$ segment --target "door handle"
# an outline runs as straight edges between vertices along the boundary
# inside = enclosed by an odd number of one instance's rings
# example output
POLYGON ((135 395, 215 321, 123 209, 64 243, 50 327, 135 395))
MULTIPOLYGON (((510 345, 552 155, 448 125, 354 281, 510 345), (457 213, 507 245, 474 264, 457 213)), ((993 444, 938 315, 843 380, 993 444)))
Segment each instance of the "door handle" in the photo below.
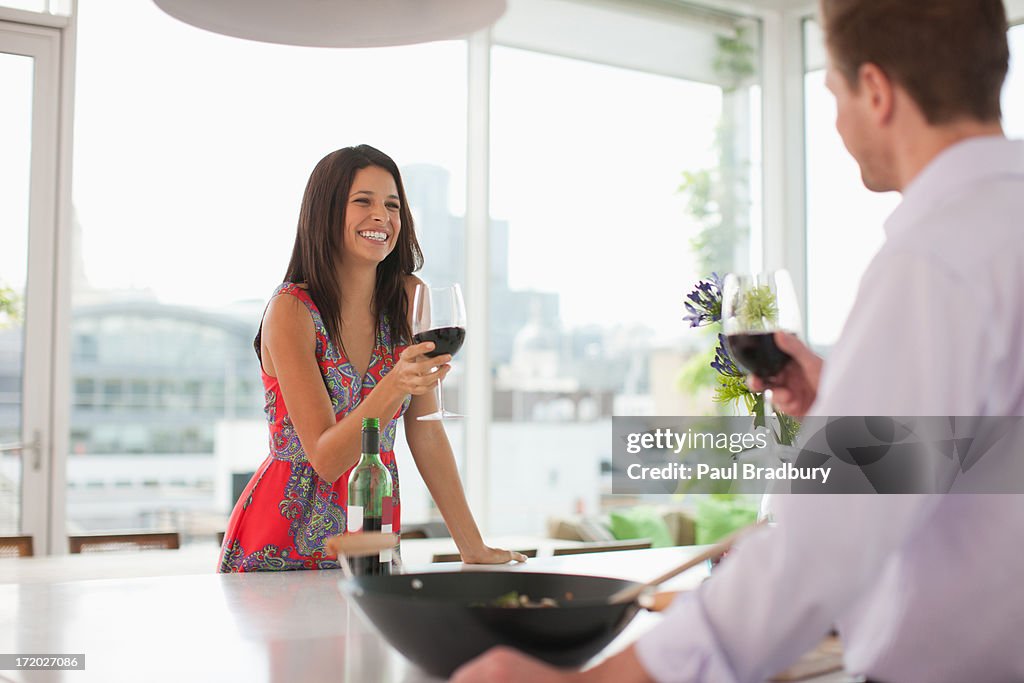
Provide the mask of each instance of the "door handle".
POLYGON ((33 434, 33 441, 26 443, 12 443, 0 444, 0 453, 13 452, 23 453, 27 451, 32 452, 31 469, 38 471, 41 467, 42 442, 39 430, 36 430, 33 434))

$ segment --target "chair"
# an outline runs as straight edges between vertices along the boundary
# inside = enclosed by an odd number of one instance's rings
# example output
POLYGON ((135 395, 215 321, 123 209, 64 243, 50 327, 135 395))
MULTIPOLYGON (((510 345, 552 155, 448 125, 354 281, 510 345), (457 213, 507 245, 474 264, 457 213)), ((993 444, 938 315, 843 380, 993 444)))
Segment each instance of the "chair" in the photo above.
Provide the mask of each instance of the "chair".
POLYGON ((30 557, 34 555, 33 542, 32 536, 0 536, 0 558, 19 557, 30 557))
POLYGON ((404 524, 401 533, 401 540, 413 539, 432 538, 450 538, 450 533, 443 521, 430 521, 422 523, 404 524))
POLYGON ((178 549, 180 545, 180 534, 175 531, 167 532, 115 532, 88 534, 69 536, 70 553, 81 553, 123 551, 133 551, 167 549, 178 549))
MULTIPOLYGON (((458 552, 454 553, 435 553, 432 558, 432 563, 451 562, 461 562, 462 559, 460 554, 458 552)), ((522 549, 515 551, 521 553, 529 558, 535 558, 537 555, 537 549, 522 549)))
POLYGON ((629 540, 610 542, 599 542, 573 547, 554 548, 553 556, 560 556, 613 551, 646 549, 651 548, 651 539, 634 539, 629 540))
POLYGON ((400 540, 425 539, 428 537, 426 531, 422 529, 413 529, 407 531, 403 530, 400 535, 400 540))

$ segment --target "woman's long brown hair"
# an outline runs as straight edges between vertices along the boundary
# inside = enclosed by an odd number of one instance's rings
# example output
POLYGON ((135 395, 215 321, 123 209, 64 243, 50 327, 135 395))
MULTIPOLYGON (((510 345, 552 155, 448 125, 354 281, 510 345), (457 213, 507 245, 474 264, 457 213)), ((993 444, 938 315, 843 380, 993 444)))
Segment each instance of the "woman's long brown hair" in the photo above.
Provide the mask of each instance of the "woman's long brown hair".
POLYGON ((410 343, 412 336, 408 316, 409 304, 404 285, 404 278, 422 267, 423 256, 415 235, 413 220, 398 167, 388 155, 368 145, 342 148, 325 156, 313 170, 304 193, 293 251, 285 276, 285 281, 306 284, 311 298, 319 310, 330 337, 337 348, 341 348, 341 287, 337 279, 336 266, 342 245, 348 199, 355 174, 358 170, 373 166, 382 168, 392 175, 398 190, 401 225, 396 246, 377 268, 373 300, 373 312, 378 318, 383 314, 389 319, 393 344, 410 343))

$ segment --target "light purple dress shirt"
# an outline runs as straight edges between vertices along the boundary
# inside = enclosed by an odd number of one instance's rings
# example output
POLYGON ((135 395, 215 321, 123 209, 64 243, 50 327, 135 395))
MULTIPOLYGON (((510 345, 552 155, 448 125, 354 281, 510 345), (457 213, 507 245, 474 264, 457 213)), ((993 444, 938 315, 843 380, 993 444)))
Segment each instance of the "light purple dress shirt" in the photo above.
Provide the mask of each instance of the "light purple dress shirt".
MULTIPOLYGON (((779 525, 758 531, 739 545, 700 589, 676 601, 660 624, 637 641, 639 660, 657 681, 759 682, 791 664, 837 624, 844 644, 846 670, 893 683, 972 683, 1024 681, 1024 495, 975 495, 779 496, 773 503, 779 525)), ((943 151, 904 190, 902 202, 886 222, 886 242, 868 268, 843 331, 826 364, 814 415, 1024 415, 1024 142, 986 136, 961 142, 943 151)), ((1024 477, 1024 452, 1005 464, 1004 477, 1024 477)))

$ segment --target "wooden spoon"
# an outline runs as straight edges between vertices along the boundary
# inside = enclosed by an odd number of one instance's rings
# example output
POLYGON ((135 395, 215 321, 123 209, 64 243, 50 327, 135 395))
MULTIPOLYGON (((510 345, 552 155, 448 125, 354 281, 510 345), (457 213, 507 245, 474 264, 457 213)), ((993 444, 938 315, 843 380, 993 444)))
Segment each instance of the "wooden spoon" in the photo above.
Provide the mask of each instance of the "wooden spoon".
POLYGON ((730 534, 714 545, 689 560, 648 582, 625 588, 617 592, 608 598, 608 603, 632 602, 647 590, 656 586, 671 578, 708 560, 722 555, 732 548, 732 547, 741 536, 752 530, 765 524, 765 520, 761 521, 738 530, 730 534))

